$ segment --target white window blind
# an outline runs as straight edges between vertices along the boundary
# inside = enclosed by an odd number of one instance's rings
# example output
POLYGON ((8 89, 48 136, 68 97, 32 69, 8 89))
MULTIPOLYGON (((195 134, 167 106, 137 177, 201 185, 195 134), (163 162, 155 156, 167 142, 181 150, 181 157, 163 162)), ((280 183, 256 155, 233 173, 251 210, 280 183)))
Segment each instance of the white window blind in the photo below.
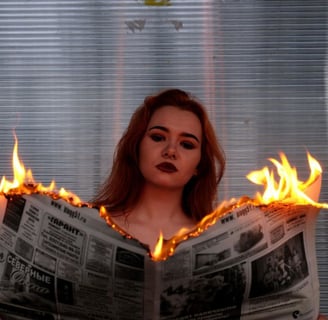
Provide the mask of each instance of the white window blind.
MULTIPOLYGON (((113 0, 49 0, 35 1, 1 0, 0 8, 0 175, 11 176, 12 129, 18 136, 20 154, 26 166, 32 168, 35 178, 45 184, 55 179, 57 184, 75 192, 84 200, 90 199, 109 170, 114 147, 135 108, 141 103, 144 96, 166 87, 177 87, 190 91, 206 104, 227 155, 227 170, 220 191, 220 199, 236 197, 246 194, 252 196, 256 189, 244 178, 248 172, 268 164, 267 157, 277 157, 279 151, 284 151, 306 179, 309 170, 306 159, 307 149, 321 162, 324 171, 321 201, 328 202, 327 97, 327 16, 328 2, 324 0, 241 0, 203 1, 171 0, 169 5, 160 5, 163 1, 113 0)), ((318 222, 317 237, 322 292, 321 301, 322 311, 328 313, 328 258, 326 254, 326 244, 328 240, 328 223, 327 212, 321 212, 318 222)))

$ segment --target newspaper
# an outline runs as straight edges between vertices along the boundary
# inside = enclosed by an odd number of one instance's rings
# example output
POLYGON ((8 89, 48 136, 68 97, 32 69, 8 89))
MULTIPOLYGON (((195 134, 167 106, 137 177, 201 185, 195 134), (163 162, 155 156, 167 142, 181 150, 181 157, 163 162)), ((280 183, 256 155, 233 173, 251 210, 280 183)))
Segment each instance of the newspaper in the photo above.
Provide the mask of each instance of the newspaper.
POLYGON ((319 287, 315 249, 315 223, 319 209, 310 205, 296 205, 277 203, 265 206, 249 202, 231 209, 213 225, 196 237, 191 237, 177 246, 174 254, 163 261, 153 261, 146 247, 134 239, 127 237, 109 227, 96 208, 74 206, 66 201, 42 194, 0 196, 0 319, 25 319, 42 320, 59 319, 128 320, 147 319, 151 320, 188 319, 202 320, 221 319, 316 319, 319 312, 319 287))

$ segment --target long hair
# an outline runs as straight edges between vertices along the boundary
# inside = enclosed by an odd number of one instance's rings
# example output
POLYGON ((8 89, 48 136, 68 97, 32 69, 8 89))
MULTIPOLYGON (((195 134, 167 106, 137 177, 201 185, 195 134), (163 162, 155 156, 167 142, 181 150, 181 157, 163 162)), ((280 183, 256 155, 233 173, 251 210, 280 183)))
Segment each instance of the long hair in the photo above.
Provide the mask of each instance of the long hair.
POLYGON ((139 169, 139 149, 140 143, 146 131, 150 120, 155 111, 164 106, 173 106, 194 113, 200 121, 202 129, 201 157, 200 162, 197 168, 197 174, 185 185, 182 196, 182 208, 186 215, 198 221, 213 210, 214 202, 216 199, 217 187, 223 175, 225 166, 225 155, 218 141, 214 130, 210 122, 205 109, 203 105, 188 93, 179 89, 169 89, 145 98, 143 104, 138 107, 132 116, 129 124, 118 144, 116 148, 111 172, 101 187, 98 193, 93 200, 93 204, 98 206, 104 205, 111 214, 126 213, 136 205, 144 184, 144 179, 139 169))

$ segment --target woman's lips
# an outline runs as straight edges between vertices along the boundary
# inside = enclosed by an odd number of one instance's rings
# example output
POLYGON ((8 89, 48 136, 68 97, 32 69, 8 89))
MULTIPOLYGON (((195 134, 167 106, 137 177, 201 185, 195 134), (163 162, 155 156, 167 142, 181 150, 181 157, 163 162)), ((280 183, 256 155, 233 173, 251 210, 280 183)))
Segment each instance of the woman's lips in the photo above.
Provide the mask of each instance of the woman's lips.
POLYGON ((167 162, 163 162, 163 163, 158 164, 156 167, 161 171, 168 173, 173 173, 178 171, 176 167, 171 163, 167 162))

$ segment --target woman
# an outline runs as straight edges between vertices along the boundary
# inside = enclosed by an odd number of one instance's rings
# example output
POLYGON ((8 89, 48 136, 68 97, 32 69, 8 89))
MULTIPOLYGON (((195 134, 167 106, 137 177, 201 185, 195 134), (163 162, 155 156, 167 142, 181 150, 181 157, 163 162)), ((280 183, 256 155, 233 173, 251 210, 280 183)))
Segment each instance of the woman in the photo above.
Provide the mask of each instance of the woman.
POLYGON ((110 213, 113 221, 131 236, 154 249, 161 231, 165 239, 170 238, 183 228, 191 228, 207 214, 212 211, 217 192, 217 186, 222 177, 225 166, 225 156, 202 104, 184 91, 177 89, 169 89, 156 95, 147 97, 144 102, 135 112, 132 117, 129 125, 118 144, 113 163, 112 171, 94 200, 95 205, 104 205, 110 213))
MULTIPOLYGON (((178 89, 170 89, 153 96, 146 97, 143 104, 136 110, 132 117, 129 125, 118 144, 115 155, 111 173, 93 202, 96 206, 104 205, 115 223, 127 233, 149 247, 153 251, 161 231, 166 239, 170 238, 183 228, 191 229, 206 215, 214 209, 217 192, 217 187, 222 177, 225 166, 225 156, 202 104, 187 93, 178 89)), ((317 320, 328 320, 322 314, 317 320)))

